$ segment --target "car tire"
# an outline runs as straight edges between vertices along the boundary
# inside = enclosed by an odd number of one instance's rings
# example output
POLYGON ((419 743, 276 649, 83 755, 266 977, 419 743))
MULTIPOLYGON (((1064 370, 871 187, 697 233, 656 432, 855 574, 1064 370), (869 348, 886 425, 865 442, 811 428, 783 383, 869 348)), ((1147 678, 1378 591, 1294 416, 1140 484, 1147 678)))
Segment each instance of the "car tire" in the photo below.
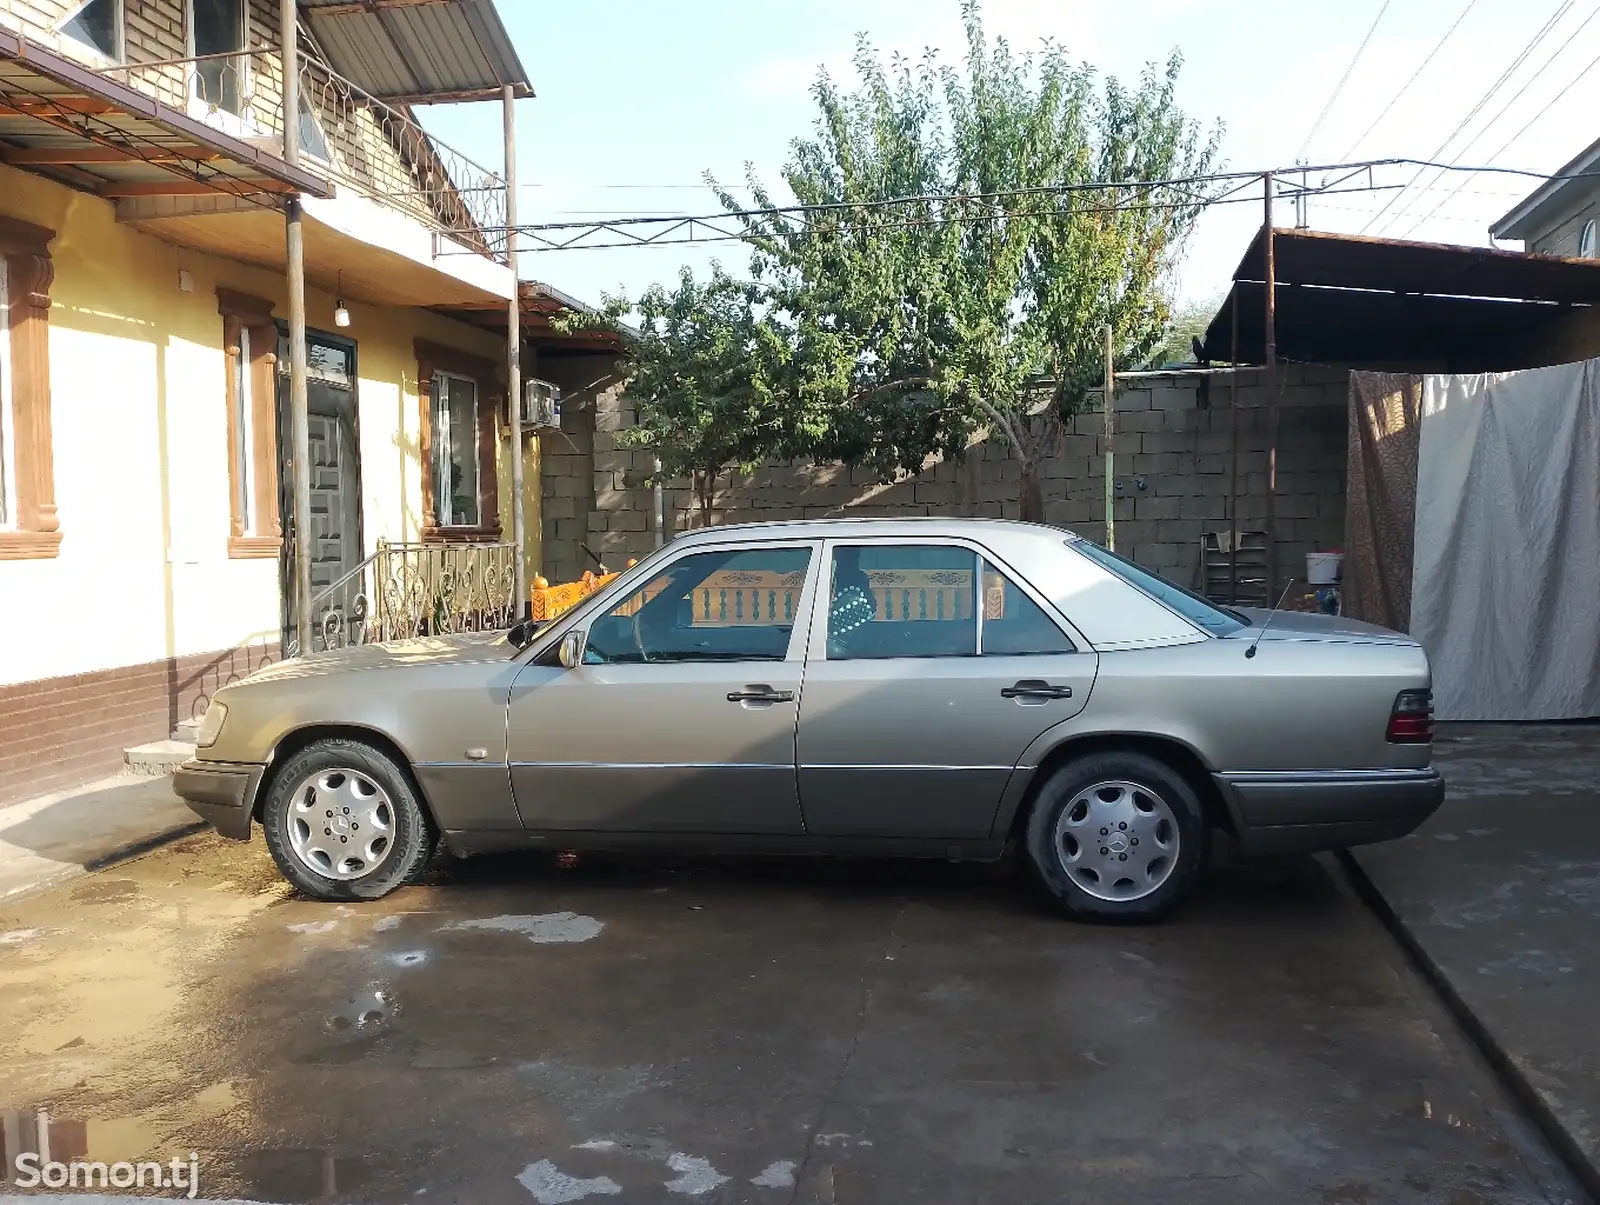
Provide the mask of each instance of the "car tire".
POLYGON ((1185 778, 1168 765, 1145 754, 1108 752, 1083 756, 1056 769, 1042 787, 1029 813, 1024 845, 1036 881, 1053 904, 1072 918, 1090 921, 1152 922, 1166 917, 1194 888, 1207 861, 1209 831, 1199 799, 1185 778))
POLYGON ((275 775, 261 812, 268 849, 284 876, 304 894, 323 901, 375 900, 421 876, 433 852, 437 837, 409 773, 388 754, 362 741, 324 738, 292 754, 275 775))

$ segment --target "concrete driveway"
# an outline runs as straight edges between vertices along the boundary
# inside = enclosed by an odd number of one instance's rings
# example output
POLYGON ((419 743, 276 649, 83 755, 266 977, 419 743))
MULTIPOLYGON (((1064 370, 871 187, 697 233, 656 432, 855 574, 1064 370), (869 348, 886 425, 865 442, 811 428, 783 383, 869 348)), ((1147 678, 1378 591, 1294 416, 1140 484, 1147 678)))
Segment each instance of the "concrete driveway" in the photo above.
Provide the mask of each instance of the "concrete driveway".
POLYGON ((680 862, 589 858, 572 871, 531 856, 444 864, 427 884, 366 907, 331 907, 291 898, 258 842, 242 847, 202 834, 135 861, 0 907, 0 1103, 23 1134, 42 1108, 54 1158, 199 1158, 201 1197, 272 1201, 865 1203, 1130 1202, 1524 1203, 1575 1199, 1433 1010, 1382 928, 1316 860, 1219 870, 1175 921, 1159 928, 1080 928, 1043 913, 1003 868, 878 863, 680 862))

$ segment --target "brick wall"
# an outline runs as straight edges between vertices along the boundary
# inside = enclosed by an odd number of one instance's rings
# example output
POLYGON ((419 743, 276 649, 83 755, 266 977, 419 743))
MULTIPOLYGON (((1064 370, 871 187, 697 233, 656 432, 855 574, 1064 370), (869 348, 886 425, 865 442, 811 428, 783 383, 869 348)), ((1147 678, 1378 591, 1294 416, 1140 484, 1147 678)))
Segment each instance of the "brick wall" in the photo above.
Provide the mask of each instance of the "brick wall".
POLYGON ((178 721, 202 715, 213 691, 279 658, 276 641, 243 647, 0 687, 0 805, 119 772, 123 748, 168 737, 178 721))
MULTIPOLYGON (((1197 583, 1201 534, 1228 527, 1230 423, 1228 380, 1174 377, 1142 382, 1117 396, 1117 548, 1187 586, 1197 583)), ((558 582, 593 566, 576 546, 581 538, 614 569, 654 548, 652 491, 644 484, 653 462, 648 450, 619 447, 618 433, 633 423, 633 411, 624 392, 613 388, 582 409, 570 406, 564 420, 571 444, 549 437, 544 446, 545 575, 558 582)), ((939 464, 905 481, 883 486, 868 470, 841 465, 771 464, 756 473, 721 479, 711 520, 719 523, 844 516, 967 515, 1017 517, 1019 469, 1003 448, 979 444, 961 464, 939 464)), ((1283 375, 1279 406, 1278 520, 1280 580, 1302 575, 1305 552, 1342 546, 1344 529, 1348 374, 1343 370, 1289 365, 1283 375)), ((1097 411, 1072 421, 1060 451, 1041 467, 1047 521, 1101 541, 1104 536, 1103 419, 1097 411)), ((1240 374, 1238 396, 1238 519, 1242 530, 1264 528, 1268 457, 1266 386, 1255 372, 1240 374)), ((676 481, 664 492, 669 530, 684 531, 697 522, 687 481, 676 481)))

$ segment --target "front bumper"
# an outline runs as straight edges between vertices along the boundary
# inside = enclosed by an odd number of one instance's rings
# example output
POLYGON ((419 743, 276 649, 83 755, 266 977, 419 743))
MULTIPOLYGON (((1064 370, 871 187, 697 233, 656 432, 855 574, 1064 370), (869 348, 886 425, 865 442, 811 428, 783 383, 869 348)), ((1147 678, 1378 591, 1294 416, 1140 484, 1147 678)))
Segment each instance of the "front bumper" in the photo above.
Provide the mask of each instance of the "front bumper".
POLYGON ((192 811, 214 826, 221 835, 236 840, 248 840, 256 796, 265 767, 260 765, 207 761, 190 759, 178 767, 174 774, 174 789, 192 811))
POLYGON ((1232 815, 1242 849, 1254 854, 1320 851, 1393 839, 1410 834, 1441 805, 1445 792, 1444 780, 1434 768, 1385 770, 1257 772, 1220 774, 1214 776, 1232 815))

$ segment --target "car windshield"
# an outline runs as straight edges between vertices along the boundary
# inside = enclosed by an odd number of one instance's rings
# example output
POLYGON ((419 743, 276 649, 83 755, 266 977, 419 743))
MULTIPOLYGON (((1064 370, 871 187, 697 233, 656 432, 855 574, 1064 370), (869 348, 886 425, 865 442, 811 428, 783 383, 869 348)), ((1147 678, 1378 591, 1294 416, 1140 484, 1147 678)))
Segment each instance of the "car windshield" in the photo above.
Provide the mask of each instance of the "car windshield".
POLYGON ((1227 635, 1247 625, 1239 617, 1217 607, 1203 597, 1173 583, 1121 556, 1087 540, 1078 539, 1067 542, 1069 546, 1185 617, 1198 626, 1216 635, 1227 635))

